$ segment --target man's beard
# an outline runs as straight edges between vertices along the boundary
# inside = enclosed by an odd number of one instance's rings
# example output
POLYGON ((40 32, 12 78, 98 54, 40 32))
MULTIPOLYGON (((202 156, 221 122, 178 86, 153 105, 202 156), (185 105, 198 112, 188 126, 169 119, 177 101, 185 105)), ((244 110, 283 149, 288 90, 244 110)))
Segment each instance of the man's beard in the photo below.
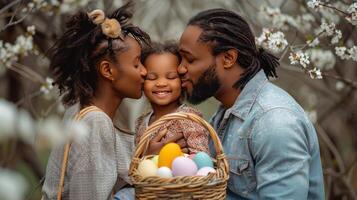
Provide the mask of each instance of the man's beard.
POLYGON ((208 69, 205 71, 203 73, 199 78, 196 84, 193 85, 192 93, 191 95, 187 93, 187 101, 193 104, 198 104, 215 95, 215 94, 220 87, 220 82, 216 73, 216 64, 211 64, 208 69))

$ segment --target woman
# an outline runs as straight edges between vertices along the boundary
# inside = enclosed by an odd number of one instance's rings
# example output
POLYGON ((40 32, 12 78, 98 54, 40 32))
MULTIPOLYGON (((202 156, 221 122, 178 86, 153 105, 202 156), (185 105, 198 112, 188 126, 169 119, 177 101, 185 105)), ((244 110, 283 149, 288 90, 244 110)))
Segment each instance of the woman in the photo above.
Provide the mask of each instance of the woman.
MULTIPOLYGON (((140 98, 142 94, 142 86, 146 72, 140 61, 141 43, 149 44, 150 40, 149 36, 137 27, 128 22, 133 15, 128 11, 131 5, 127 4, 106 17, 103 11, 97 10, 90 13, 78 12, 72 16, 66 25, 65 33, 56 43, 51 52, 51 62, 50 67, 55 77, 55 82, 63 96, 62 100, 65 105, 70 106, 79 103, 81 110, 86 109, 87 113, 80 119, 89 126, 89 135, 80 141, 72 142, 69 153, 67 167, 64 179, 64 185, 61 193, 63 199, 109 199, 118 180, 126 178, 118 176, 122 163, 128 163, 130 158, 120 158, 122 152, 118 151, 120 143, 118 136, 112 122, 115 113, 123 98, 140 98)), ((43 199, 55 199, 57 196, 64 150, 63 146, 53 149, 48 162, 43 190, 43 199)), ((70 118, 73 116, 65 115, 70 118)))

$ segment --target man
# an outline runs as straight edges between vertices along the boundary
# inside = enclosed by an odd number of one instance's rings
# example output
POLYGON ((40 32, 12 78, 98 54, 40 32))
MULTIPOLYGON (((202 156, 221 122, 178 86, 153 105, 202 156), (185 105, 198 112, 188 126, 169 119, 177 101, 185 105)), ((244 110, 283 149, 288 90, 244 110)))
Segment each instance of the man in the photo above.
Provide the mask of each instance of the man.
POLYGON ((220 138, 226 155, 229 161, 230 169, 227 195, 227 199, 324 199, 323 179, 317 135, 312 124, 298 103, 287 93, 268 81, 267 77, 277 77, 275 69, 279 64, 277 58, 261 49, 257 49, 254 36, 246 21, 234 12, 222 9, 213 9, 199 13, 191 19, 180 39, 180 52, 183 58, 178 70, 182 78, 182 87, 186 88, 189 102, 197 104, 212 96, 216 98, 222 105, 212 119, 212 123, 220 138))

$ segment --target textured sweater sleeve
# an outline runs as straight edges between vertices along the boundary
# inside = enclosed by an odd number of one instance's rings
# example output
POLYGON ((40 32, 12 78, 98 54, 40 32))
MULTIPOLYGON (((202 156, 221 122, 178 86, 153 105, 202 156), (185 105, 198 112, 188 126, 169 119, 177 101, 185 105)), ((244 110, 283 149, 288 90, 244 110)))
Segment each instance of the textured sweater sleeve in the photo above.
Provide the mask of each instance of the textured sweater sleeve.
POLYGON ((115 135, 113 124, 108 116, 101 112, 90 112, 82 119, 88 126, 90 131, 88 136, 80 141, 72 144, 70 153, 68 170, 70 171, 67 184, 68 186, 69 199, 74 199, 78 200, 83 199, 109 199, 117 178, 117 173, 115 145, 115 135))

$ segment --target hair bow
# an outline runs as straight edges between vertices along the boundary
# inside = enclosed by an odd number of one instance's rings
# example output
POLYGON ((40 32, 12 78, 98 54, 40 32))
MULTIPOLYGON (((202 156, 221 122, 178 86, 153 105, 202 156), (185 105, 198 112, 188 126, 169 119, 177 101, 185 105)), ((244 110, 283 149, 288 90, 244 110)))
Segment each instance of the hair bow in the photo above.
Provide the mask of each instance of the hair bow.
POLYGON ((89 13, 87 13, 89 18, 91 19, 94 24, 99 25, 101 26, 102 32, 105 35, 111 38, 120 38, 121 40, 125 40, 124 39, 122 32, 121 26, 117 19, 113 18, 110 19, 106 17, 104 12, 102 10, 98 9, 96 9, 89 13))

